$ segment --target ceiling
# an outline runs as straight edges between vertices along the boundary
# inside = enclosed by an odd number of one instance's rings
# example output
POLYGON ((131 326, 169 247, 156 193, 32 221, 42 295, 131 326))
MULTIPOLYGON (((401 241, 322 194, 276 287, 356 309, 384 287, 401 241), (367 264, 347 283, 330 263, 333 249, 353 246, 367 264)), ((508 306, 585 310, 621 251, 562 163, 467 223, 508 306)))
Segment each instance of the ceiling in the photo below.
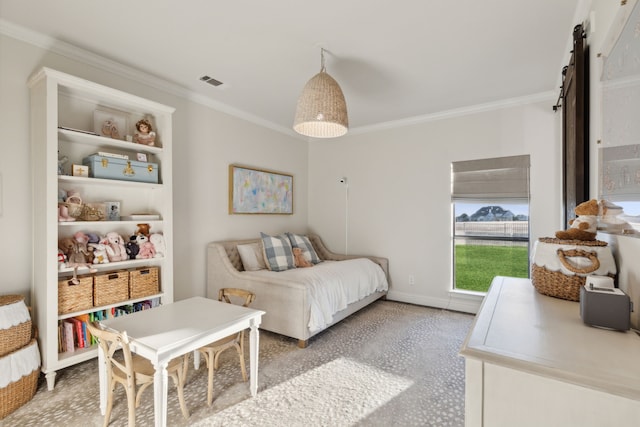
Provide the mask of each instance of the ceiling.
POLYGON ((107 2, 80 0, 0 0, 0 19, 15 27, 34 31, 58 41, 70 44, 168 81, 223 110, 290 133, 296 102, 304 83, 320 70, 320 46, 328 50, 325 59, 327 70, 341 85, 347 101, 351 130, 357 130, 397 122, 404 122, 453 110, 556 91, 562 66, 568 58, 576 13, 584 0, 398 0, 325 0, 321 2, 298 0, 239 0, 229 1, 207 0, 111 0, 107 2), (198 80, 205 74, 224 83, 217 88, 198 80))

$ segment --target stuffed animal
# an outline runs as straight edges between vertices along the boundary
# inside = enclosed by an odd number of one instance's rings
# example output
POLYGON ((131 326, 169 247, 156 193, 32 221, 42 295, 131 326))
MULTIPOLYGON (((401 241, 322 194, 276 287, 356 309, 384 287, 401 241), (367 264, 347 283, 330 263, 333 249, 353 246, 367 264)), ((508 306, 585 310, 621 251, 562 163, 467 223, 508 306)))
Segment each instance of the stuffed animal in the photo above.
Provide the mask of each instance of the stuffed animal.
POLYGON ((295 266, 299 268, 310 267, 314 265, 304 257, 303 251, 301 248, 295 247, 293 249, 293 253, 295 261, 295 266))
POLYGON ((110 262, 119 261, 124 261, 128 259, 124 242, 124 239, 116 232, 109 232, 105 235, 107 246, 107 254, 110 262))
POLYGON ((149 237, 150 233, 150 230, 151 226, 147 223, 140 223, 142 224, 137 224, 138 230, 137 228, 136 234, 142 234, 146 236, 147 237, 149 237))
POLYGON ((84 266, 88 267, 90 272, 95 272, 96 270, 89 264, 87 259, 88 251, 84 252, 78 242, 73 238, 63 238, 59 240, 58 248, 67 256, 68 263, 67 264, 68 267, 73 267, 74 271, 71 281, 74 285, 80 283, 77 277, 77 269, 84 266))
POLYGON ((137 241, 137 236, 133 234, 130 238, 129 242, 127 242, 125 246, 129 259, 136 259, 137 256, 139 252, 139 247, 137 241))
POLYGON ((597 218, 599 211, 599 205, 597 200, 593 199, 577 205, 574 211, 577 217, 569 222, 570 228, 566 230, 556 232, 556 238, 564 240, 571 240, 592 241, 596 239, 597 225, 597 218))
POLYGON ((165 256, 166 248, 163 234, 155 233, 149 236, 149 241, 153 244, 155 252, 155 257, 160 258, 165 256))
POLYGON ((94 254, 93 263, 96 264, 104 264, 109 263, 108 252, 107 250, 108 246, 108 242, 106 238, 96 243, 89 243, 89 247, 93 249, 93 256, 94 254))
POLYGON ((147 259, 155 257, 155 249, 153 245, 149 240, 148 237, 143 234, 138 234, 136 240, 139 247, 139 252, 135 259, 147 259))

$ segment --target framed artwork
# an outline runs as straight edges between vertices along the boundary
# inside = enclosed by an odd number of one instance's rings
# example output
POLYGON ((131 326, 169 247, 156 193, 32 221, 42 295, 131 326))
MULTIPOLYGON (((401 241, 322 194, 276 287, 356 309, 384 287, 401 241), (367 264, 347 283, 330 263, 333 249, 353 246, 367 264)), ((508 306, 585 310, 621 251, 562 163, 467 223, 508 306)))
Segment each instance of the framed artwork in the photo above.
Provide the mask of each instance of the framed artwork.
POLYGON ((251 168, 235 165, 229 165, 229 214, 293 214, 293 176, 286 174, 265 170, 251 168))

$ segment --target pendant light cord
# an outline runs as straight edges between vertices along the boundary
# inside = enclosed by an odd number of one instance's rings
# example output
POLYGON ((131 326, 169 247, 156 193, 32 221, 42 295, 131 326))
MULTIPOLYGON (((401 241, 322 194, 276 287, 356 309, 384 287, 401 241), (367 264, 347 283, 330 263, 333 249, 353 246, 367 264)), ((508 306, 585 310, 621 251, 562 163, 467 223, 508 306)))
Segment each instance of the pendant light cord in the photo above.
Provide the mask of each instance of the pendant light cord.
POLYGON ((323 48, 321 48, 321 68, 320 72, 326 72, 325 62, 324 55, 325 49, 323 48))

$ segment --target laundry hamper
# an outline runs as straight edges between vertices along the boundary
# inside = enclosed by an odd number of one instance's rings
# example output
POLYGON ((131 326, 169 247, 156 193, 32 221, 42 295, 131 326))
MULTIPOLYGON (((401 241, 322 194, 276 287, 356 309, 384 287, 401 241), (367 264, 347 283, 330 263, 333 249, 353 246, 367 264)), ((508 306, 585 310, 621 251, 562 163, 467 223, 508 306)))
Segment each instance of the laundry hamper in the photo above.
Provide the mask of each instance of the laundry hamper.
POLYGON ((22 296, 18 295, 0 296, 0 420, 30 400, 36 392, 37 384, 40 371, 40 356, 36 339, 32 337, 33 332, 31 316, 22 296))
POLYGON ((24 302, 24 298, 20 295, 5 295, 0 297, 0 357, 10 353, 28 344, 31 338, 32 332, 32 323, 29 311, 24 302))
POLYGON ((592 241, 566 240, 545 237, 538 240, 535 245, 531 270, 531 281, 536 290, 541 294, 572 301, 580 301, 580 289, 585 283, 587 276, 592 275, 615 277, 617 272, 614 258, 606 242, 596 240, 592 241))
POLYGON ((2 419, 32 399, 37 389, 37 385, 40 371, 40 355, 35 337, 25 346, 0 358, 0 419, 2 419))

